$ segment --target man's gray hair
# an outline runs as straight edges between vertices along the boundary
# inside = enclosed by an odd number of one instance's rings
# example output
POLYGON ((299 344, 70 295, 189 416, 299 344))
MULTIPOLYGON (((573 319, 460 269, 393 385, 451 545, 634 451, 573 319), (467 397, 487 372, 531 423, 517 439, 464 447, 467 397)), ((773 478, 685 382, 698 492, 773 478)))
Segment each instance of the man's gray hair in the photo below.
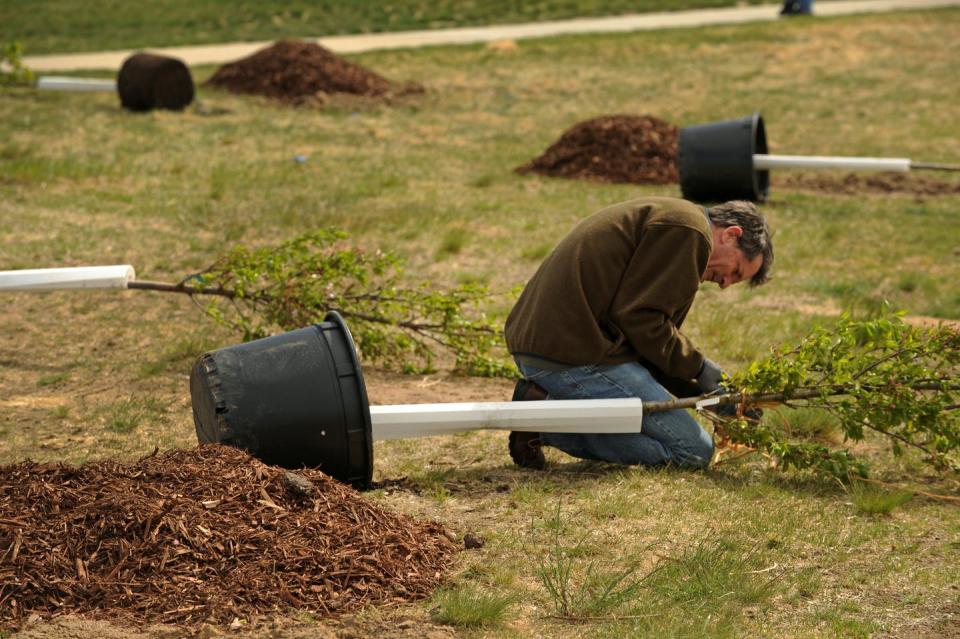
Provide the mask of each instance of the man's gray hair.
POLYGON ((772 232, 763 216, 750 201, 735 200, 707 208, 707 213, 712 223, 721 228, 736 226, 742 228, 743 233, 738 240, 738 247, 750 261, 758 255, 762 255, 762 262, 759 271, 748 281, 751 287, 760 285, 768 281, 771 277, 774 258, 772 240, 772 232))

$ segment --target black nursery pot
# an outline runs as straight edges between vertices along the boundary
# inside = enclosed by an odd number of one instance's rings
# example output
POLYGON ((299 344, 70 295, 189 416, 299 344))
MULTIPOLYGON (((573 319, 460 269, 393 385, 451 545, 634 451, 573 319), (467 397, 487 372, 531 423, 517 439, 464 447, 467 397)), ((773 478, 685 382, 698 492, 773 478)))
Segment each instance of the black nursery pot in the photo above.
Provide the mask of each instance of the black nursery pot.
POLYGON ((194 100, 194 84, 188 68, 183 62, 175 58, 143 53, 136 53, 125 60, 117 76, 117 90, 123 107, 132 111, 148 111, 153 109, 182 110, 194 100))
POLYGON ((681 130, 678 143, 678 167, 682 193, 686 199, 701 202, 714 202, 741 199, 756 201, 765 201, 769 191, 769 172, 765 170, 754 170, 753 155, 768 153, 763 118, 757 111, 750 116, 738 119, 685 127, 681 130))
POLYGON ((305 467, 318 468, 334 478, 358 488, 367 488, 372 478, 373 458, 370 412, 363 378, 352 337, 341 316, 332 311, 321 324, 207 353, 198 358, 191 372, 190 385, 194 419, 198 440, 202 443, 221 443, 244 449, 265 463, 293 469, 305 467))

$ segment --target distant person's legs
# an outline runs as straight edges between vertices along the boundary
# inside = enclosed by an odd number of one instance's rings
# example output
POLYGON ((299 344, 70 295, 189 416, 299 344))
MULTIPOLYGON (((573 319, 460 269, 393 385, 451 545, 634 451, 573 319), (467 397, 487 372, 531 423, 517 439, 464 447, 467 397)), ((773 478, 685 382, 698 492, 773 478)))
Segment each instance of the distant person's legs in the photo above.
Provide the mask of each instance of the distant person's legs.
POLYGON ((779 15, 789 16, 796 15, 812 15, 813 0, 785 0, 784 4, 779 15))

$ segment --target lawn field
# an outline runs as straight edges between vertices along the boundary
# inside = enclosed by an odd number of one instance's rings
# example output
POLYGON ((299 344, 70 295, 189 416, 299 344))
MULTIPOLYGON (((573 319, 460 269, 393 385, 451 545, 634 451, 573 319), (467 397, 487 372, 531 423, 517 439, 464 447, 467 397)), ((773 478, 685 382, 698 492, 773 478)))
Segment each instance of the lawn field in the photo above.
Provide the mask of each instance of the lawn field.
MULTIPOLYGON (((521 42, 515 47, 462 46, 371 53, 349 58, 393 80, 421 82, 427 92, 390 103, 335 99, 322 106, 296 107, 204 88, 213 67, 192 68, 199 101, 183 112, 127 113, 113 94, 40 92, 0 86, 0 269, 130 263, 141 279, 173 282, 204 269, 234 246, 267 247, 320 227, 342 229, 358 247, 389 250, 405 259, 408 282, 481 283, 497 294, 486 312, 502 321, 515 293, 557 241, 577 222, 602 206, 641 195, 680 196, 679 186, 614 185, 516 174, 511 170, 539 154, 573 124, 603 114, 649 114, 681 126, 763 113, 772 153, 906 157, 920 161, 960 163, 956 69, 960 56, 960 9, 598 36, 583 35, 521 42)), ((429 600, 403 606, 366 609, 334 621, 293 614, 221 634, 288 639, 311 636, 560 637, 960 637, 960 477, 933 471, 911 455, 893 458, 886 443, 869 439, 855 447, 881 484, 846 483, 771 469, 765 459, 748 456, 695 473, 582 463, 550 450, 546 472, 523 471, 510 463, 505 433, 482 431, 455 436, 376 443, 374 479, 383 485, 365 496, 396 511, 438 520, 459 536, 477 532, 486 544, 460 553, 447 584, 429 600)), ((186 380, 198 354, 241 341, 181 295, 144 291, 1 294, 0 327, 0 462, 126 459, 196 443, 186 380)), ((936 196, 906 187, 885 192, 817 189, 807 173, 774 172, 770 198, 760 206, 775 229, 775 279, 759 289, 703 287, 683 330, 726 369, 736 370, 846 312, 862 318, 889 304, 916 322, 960 322, 960 174, 918 174, 944 187, 936 196)), ((363 364, 373 404, 508 400, 513 385, 509 379, 459 377, 444 369, 427 375, 404 375, 363 364)), ((38 624, 23 637, 176 637, 175 631, 76 621, 38 624)), ((787 421, 822 441, 838 437, 820 417, 771 411, 766 419, 787 421)), ((30 54, 56 47, 38 41, 30 54)))
MULTIPOLYGON (((729 7, 737 4, 732 0, 562 0, 515 2, 503 0, 393 0, 389 2, 374 2, 370 0, 328 0, 320 7, 308 0, 293 0, 282 3, 258 2, 251 0, 232 1, 228 8, 216 0, 162 0, 145 4, 128 4, 112 0, 45 0, 42 10, 28 10, 20 0, 0 0, 0 43, 18 39, 30 54, 55 53, 267 40, 293 36, 314 37, 346 34, 462 27, 705 8, 729 7)), ((761 0, 750 0, 742 4, 761 4, 761 0)))

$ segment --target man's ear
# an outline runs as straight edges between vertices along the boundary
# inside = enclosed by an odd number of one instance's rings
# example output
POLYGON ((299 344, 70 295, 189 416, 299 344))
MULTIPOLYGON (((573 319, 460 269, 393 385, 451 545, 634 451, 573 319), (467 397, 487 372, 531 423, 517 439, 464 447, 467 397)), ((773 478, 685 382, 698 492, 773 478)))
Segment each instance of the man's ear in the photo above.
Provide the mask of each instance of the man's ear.
POLYGON ((731 239, 737 240, 742 236, 743 232, 742 227, 734 225, 735 226, 730 226, 723 229, 723 234, 727 237, 731 239))

